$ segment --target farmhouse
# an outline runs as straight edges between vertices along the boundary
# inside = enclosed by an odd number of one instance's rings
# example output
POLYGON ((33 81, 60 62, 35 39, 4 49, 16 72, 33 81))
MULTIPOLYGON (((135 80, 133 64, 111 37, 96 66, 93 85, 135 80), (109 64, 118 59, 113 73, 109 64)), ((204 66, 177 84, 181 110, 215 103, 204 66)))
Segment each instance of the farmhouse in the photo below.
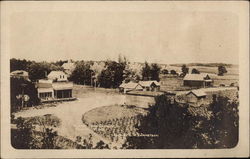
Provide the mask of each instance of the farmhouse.
POLYGON ((51 71, 48 76, 48 79, 52 80, 54 82, 64 82, 69 81, 67 79, 67 75, 62 71, 51 71))
POLYGON ((156 81, 140 81, 139 84, 143 87, 143 91, 159 91, 160 89, 160 83, 156 81))
POLYGON ((29 76, 28 72, 27 72, 23 70, 16 70, 10 73, 10 77, 15 78, 22 78, 26 80, 29 80, 29 76))
POLYGON ((208 74, 186 74, 186 75, 183 80, 183 84, 184 86, 195 87, 207 87, 212 86, 213 81, 208 74))
POLYGON ((138 83, 133 82, 130 82, 126 83, 122 83, 119 87, 120 92, 126 93, 133 90, 143 90, 143 87, 138 83))
POLYGON ((40 98, 42 102, 45 101, 52 101, 68 99, 72 99, 72 94, 73 84, 72 82, 68 82, 66 75, 61 71, 52 71, 52 75, 51 72, 48 77, 48 79, 43 79, 39 80, 37 84, 36 83, 38 93, 38 97, 40 98))

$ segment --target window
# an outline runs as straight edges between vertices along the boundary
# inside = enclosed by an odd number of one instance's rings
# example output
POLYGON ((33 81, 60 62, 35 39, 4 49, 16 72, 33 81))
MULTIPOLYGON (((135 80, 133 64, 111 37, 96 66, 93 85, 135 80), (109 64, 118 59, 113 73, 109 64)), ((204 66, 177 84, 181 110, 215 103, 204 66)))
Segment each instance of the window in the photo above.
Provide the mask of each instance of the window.
POLYGON ((52 92, 47 92, 43 93, 39 93, 40 98, 47 98, 52 97, 52 92))

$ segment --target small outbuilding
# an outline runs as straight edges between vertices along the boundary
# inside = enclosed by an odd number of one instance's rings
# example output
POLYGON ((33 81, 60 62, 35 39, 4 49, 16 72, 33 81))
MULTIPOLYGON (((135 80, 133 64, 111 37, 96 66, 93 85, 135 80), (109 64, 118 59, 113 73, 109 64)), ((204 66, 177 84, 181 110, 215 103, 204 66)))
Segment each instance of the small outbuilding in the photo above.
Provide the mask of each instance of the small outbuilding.
POLYGON ((193 90, 189 92, 186 94, 186 101, 189 103, 196 103, 201 102, 205 99, 207 95, 204 91, 200 90, 193 90))

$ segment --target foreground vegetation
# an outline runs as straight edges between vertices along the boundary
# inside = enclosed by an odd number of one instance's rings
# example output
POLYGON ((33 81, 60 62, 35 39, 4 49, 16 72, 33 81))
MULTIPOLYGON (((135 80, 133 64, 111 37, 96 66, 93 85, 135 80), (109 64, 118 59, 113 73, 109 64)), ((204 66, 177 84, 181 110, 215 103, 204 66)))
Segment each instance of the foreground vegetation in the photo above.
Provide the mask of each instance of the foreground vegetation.
POLYGON ((226 97, 214 97, 213 101, 209 107, 207 108, 211 115, 207 116, 201 116, 198 114, 194 115, 193 113, 189 111, 188 106, 179 106, 178 103, 171 103, 167 96, 163 95, 156 97, 156 104, 149 109, 149 113, 146 117, 142 119, 141 124, 138 128, 139 132, 145 134, 154 134, 159 137, 153 137, 151 138, 142 136, 140 137, 132 136, 134 137, 127 137, 127 140, 123 146, 124 148, 129 149, 146 149, 150 148, 165 149, 209 148, 232 148, 236 146, 238 141, 239 115, 238 117, 238 100, 230 101, 230 99, 226 97))

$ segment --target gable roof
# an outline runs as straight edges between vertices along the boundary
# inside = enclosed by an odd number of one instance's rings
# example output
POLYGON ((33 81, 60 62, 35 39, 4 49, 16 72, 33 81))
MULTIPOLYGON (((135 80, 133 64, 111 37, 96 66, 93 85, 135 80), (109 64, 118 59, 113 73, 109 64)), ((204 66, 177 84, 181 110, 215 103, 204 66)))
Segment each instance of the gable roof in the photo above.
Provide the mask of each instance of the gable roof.
POLYGON ((67 75, 62 71, 51 71, 48 76, 53 77, 57 77, 61 75, 67 75))
POLYGON ((189 92, 185 95, 187 95, 191 93, 195 95, 197 97, 203 97, 207 95, 204 91, 200 90, 193 90, 189 92))
POLYGON ((152 81, 140 81, 139 84, 144 87, 149 87, 153 84, 157 85, 155 86, 160 86, 160 83, 154 80, 152 81))
POLYGON ((203 78, 209 77, 209 79, 210 79, 209 75, 205 73, 200 73, 202 74, 186 74, 183 80, 187 80, 190 81, 188 80, 197 81, 201 81, 206 80, 203 78))
POLYGON ((139 84, 140 83, 129 82, 127 83, 122 83, 119 87, 121 88, 132 89, 136 88, 139 84))

